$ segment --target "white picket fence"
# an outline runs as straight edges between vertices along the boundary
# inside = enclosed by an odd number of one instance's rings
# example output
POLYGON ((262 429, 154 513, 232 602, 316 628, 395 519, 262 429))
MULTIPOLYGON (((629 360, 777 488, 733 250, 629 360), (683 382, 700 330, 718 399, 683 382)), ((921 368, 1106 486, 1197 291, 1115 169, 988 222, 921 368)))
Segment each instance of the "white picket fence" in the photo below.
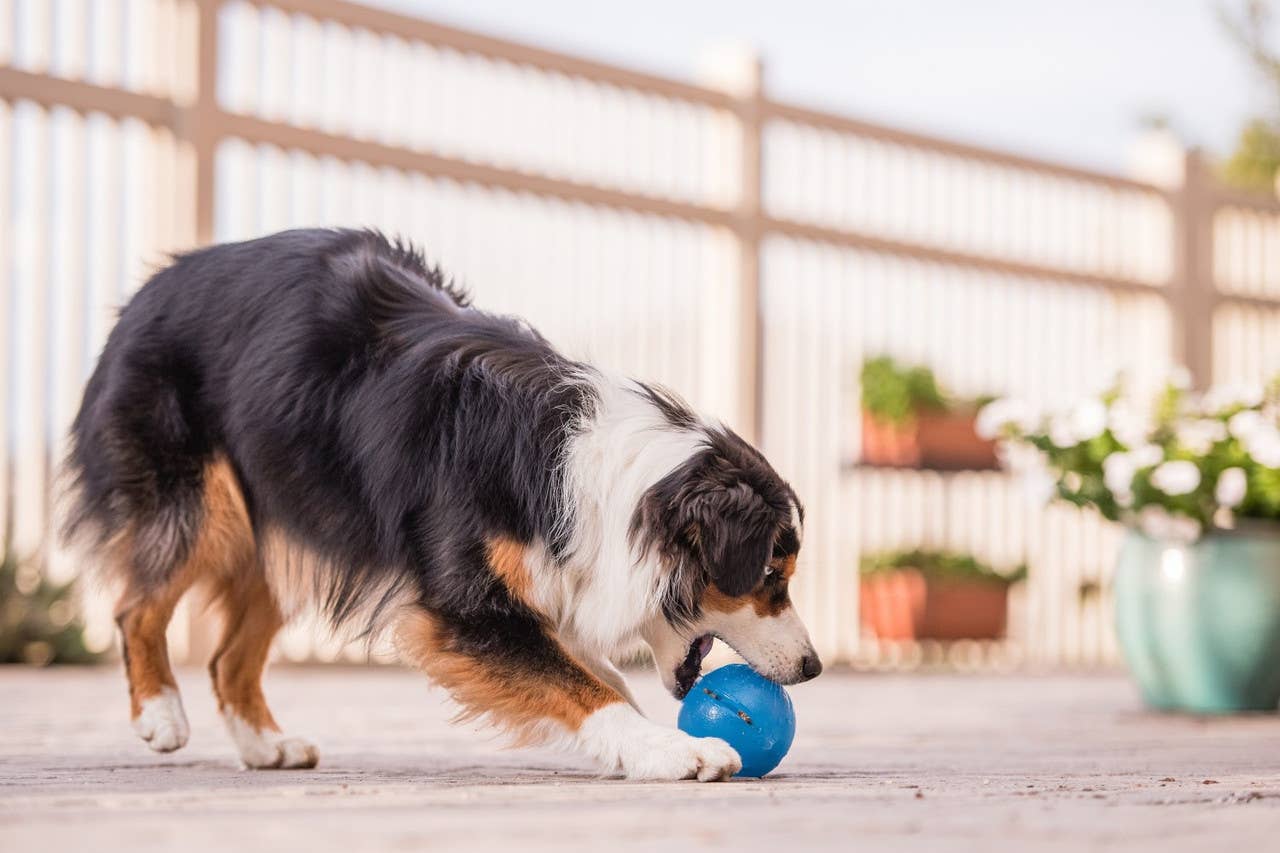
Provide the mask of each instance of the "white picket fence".
MULTIPOLYGON (((758 441, 808 505, 809 533, 795 597, 825 655, 875 665, 908 665, 946 655, 963 664, 1095 664, 1114 660, 1105 587, 1118 532, 1088 513, 1028 506, 1015 483, 999 473, 947 474, 859 469, 858 368, 864 356, 885 353, 929 364, 957 394, 1014 393, 1034 399, 1090 391, 1123 370, 1138 385, 1155 383, 1176 362, 1188 363, 1199 381, 1260 379, 1280 367, 1280 205, 1218 189, 1192 154, 1183 182, 1170 188, 948 142, 770 100, 751 61, 721 62, 711 86, 659 78, 334 0, 56 0, 0 0, 0 403, 0 511, 10 548, 61 576, 75 572, 54 542, 50 482, 82 386, 119 306, 170 250, 305 225, 369 225, 412 238, 472 291, 479 305, 526 316, 569 353, 669 385, 758 441), (857 619, 858 553, 918 543, 964 549, 999 563, 1029 562, 1009 644, 950 650, 884 647, 861 639, 857 619)), ((287 657, 327 659, 348 653, 301 625, 281 643, 287 657)), ((109 643, 111 627, 97 604, 92 638, 109 643)), ((174 631, 179 655, 188 645, 182 620, 174 631)))

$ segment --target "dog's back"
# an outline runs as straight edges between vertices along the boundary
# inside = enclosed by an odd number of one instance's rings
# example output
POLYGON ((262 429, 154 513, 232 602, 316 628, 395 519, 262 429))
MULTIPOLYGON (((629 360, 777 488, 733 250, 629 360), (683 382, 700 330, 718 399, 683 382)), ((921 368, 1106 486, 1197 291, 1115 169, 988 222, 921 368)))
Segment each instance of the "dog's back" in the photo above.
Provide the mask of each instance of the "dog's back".
MULTIPOLYGON (((253 519, 291 527, 322 550, 337 549, 352 562, 389 562, 400 557, 393 503, 422 499, 411 482, 395 486, 402 472, 380 471, 378 507, 360 490, 362 445, 409 434, 446 436, 430 422, 434 411, 446 418, 469 359, 507 360, 511 370, 547 370, 558 358, 539 336, 513 320, 464 309, 466 300, 415 254, 371 232, 304 230, 192 252, 156 274, 124 309, 88 385, 73 431, 68 467, 74 489, 67 530, 102 546, 128 531, 130 556, 112 562, 128 571, 137 585, 160 584, 188 557, 200 530, 208 466, 228 464, 244 487, 253 519)), ((391 467, 398 461, 393 453, 381 452, 391 467)))

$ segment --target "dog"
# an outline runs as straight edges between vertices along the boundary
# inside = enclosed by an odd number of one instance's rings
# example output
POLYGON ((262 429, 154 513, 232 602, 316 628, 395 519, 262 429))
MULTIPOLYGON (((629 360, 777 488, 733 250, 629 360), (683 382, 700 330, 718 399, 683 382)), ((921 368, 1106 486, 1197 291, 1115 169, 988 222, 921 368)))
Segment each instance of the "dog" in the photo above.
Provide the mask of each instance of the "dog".
POLYGON ((822 666, 787 593, 802 541, 804 511, 795 493, 759 452, 724 425, 699 417, 672 392, 567 359, 525 322, 479 310, 414 248, 369 231, 309 229, 192 251, 155 274, 123 308, 84 393, 66 463, 71 500, 63 535, 88 545, 120 592, 116 609, 135 731, 155 751, 183 747, 190 731, 166 651, 165 629, 181 596, 194 585, 206 586, 225 626, 209 667, 221 715, 246 768, 313 768, 319 753, 309 741, 281 733, 259 685, 273 637, 301 608, 314 604, 341 630, 368 638, 390 633, 401 656, 449 691, 468 717, 488 719, 524 741, 557 742, 628 778, 721 780, 740 770, 740 757, 724 742, 657 725, 641 715, 611 655, 646 642, 665 687, 678 699, 688 692, 715 637, 730 645, 758 672, 784 685, 814 678, 822 666))

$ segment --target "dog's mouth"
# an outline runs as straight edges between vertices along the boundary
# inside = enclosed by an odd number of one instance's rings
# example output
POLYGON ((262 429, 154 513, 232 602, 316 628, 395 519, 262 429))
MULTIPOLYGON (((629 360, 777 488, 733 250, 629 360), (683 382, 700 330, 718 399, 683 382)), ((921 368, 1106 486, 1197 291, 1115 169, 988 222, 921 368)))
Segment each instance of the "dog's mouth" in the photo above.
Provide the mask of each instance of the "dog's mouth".
POLYGON ((712 634, 705 634, 696 638, 691 642, 687 655, 680 665, 675 670, 675 685, 672 692, 676 699, 683 699, 689 692, 700 675, 702 662, 713 646, 714 640, 712 634))

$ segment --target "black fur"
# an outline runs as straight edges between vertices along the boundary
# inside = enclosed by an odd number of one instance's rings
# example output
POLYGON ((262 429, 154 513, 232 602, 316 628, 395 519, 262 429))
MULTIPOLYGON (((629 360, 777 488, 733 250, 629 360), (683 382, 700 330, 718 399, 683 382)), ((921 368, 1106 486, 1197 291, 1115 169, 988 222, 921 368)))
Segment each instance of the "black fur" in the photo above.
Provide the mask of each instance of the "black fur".
MULTIPOLYGON (((649 489, 634 513, 631 525, 631 537, 647 548, 657 549, 675 570, 663 607, 670 622, 689 622, 699 615, 699 604, 708 582, 730 597, 742 596, 761 584, 766 566, 773 557, 794 555, 800 546, 791 522, 791 505, 801 506, 792 488, 778 476, 762 455, 729 429, 709 431, 707 447, 649 489)), ((674 416, 673 424, 684 420, 679 410, 674 416)), ((668 394, 670 405, 683 406, 668 394)))
POLYGON ((485 568, 484 542, 498 535, 528 543, 537 537, 561 553, 567 528, 560 460, 569 431, 595 405, 587 368, 564 358, 526 324, 476 310, 416 253, 371 232, 306 229, 181 255, 146 284, 124 309, 89 383, 74 427, 68 466, 78 490, 67 533, 88 532, 101 544, 121 529, 134 531, 133 581, 158 586, 189 552, 201 521, 202 470, 215 455, 224 454, 235 470, 254 526, 281 529, 331 563, 321 603, 336 623, 356 611, 379 579, 410 587, 424 606, 483 637, 487 620, 502 620, 505 634, 518 622, 533 630, 538 618, 513 601, 485 568))
MULTIPOLYGON (((553 557, 566 557, 575 520, 566 496, 563 461, 575 428, 593 415, 598 377, 588 366, 566 359, 523 322, 478 311, 415 251, 372 232, 304 229, 184 254, 150 280, 125 307, 88 384, 73 430, 68 466, 78 497, 69 517, 67 534, 87 533, 101 546, 124 530, 131 548, 122 565, 134 587, 159 589, 189 554, 203 521, 203 475, 209 462, 225 457, 235 473, 256 533, 277 529, 323 559, 318 601, 335 624, 381 608, 405 591, 446 626, 455 652, 518 664, 522 671, 560 673, 573 665, 548 637, 546 618, 515 598, 487 566, 486 543, 495 538, 546 543, 553 557)), ((692 619, 708 583, 734 597, 757 587, 774 548, 786 542, 795 495, 758 452, 729 430, 710 430, 704 449, 650 489, 633 514, 632 541, 659 552, 674 576, 663 607, 672 622, 692 619)), ((641 385, 638 391, 659 409, 674 430, 705 429, 682 401, 660 388, 641 385)))

